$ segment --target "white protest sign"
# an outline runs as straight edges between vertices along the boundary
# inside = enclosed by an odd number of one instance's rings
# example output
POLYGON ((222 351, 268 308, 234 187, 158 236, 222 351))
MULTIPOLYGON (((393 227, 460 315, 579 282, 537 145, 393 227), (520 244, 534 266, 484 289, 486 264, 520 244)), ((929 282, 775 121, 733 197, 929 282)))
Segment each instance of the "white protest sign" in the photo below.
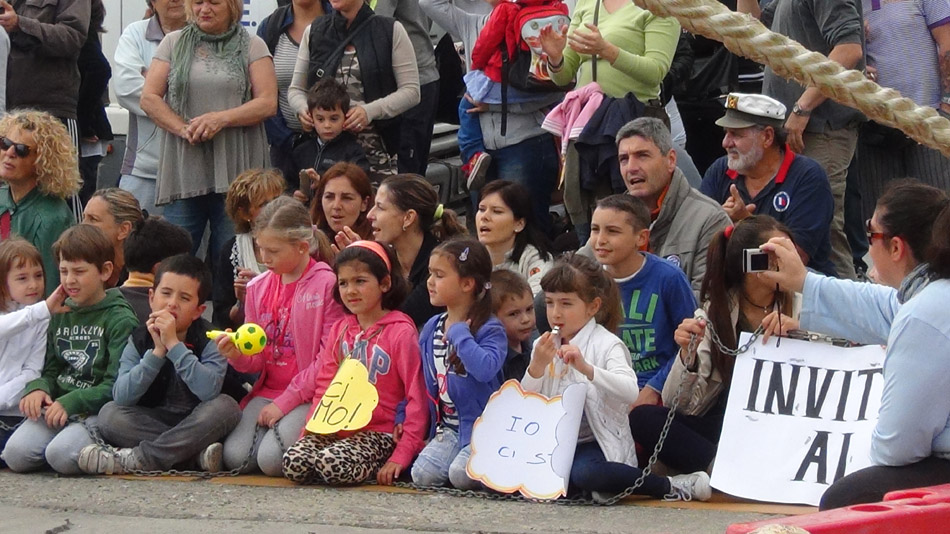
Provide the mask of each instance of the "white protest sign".
POLYGON ((243 0, 243 6, 242 23, 252 34, 256 34, 257 28, 261 21, 275 10, 278 4, 276 0, 243 0))
POLYGON ((568 387, 562 395, 551 398, 535 393, 524 391, 517 380, 508 380, 490 399, 485 409, 474 425, 471 442, 472 453, 467 466, 468 475, 495 490, 505 493, 519 492, 526 497, 542 499, 553 499, 566 495, 586 394, 586 384, 574 384, 568 387))
MULTIPOLYGON (((724 424, 712 477, 712 485, 721 491, 741 497, 763 501, 817 505, 822 495, 835 480, 869 465, 871 433, 876 423, 882 394, 884 350, 879 346, 843 348, 821 343, 782 338, 780 348, 772 338, 766 346, 757 341, 737 359, 730 388, 724 424)), ((740 346, 748 340, 749 333, 740 337, 740 346)))

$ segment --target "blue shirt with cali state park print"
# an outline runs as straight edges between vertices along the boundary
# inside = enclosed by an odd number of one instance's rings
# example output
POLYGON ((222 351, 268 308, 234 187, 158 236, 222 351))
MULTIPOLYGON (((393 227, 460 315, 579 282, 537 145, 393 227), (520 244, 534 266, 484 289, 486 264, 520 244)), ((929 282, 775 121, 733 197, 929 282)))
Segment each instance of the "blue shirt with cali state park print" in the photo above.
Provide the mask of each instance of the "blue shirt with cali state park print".
POLYGON ((831 260, 830 229, 834 211, 834 202, 827 176, 818 162, 808 157, 796 154, 786 145, 782 163, 775 177, 753 198, 749 195, 744 178, 735 171, 728 169, 726 155, 718 159, 706 170, 700 189, 703 194, 722 204, 730 197, 730 185, 735 184, 740 196, 746 204, 753 203, 756 207, 753 214, 762 214, 771 216, 788 227, 797 245, 809 255, 808 268, 829 276, 838 276, 831 260))
POLYGON ((638 272, 627 278, 617 279, 623 311, 623 320, 619 328, 618 334, 630 351, 633 365, 641 390, 646 385, 660 393, 679 348, 673 339, 674 332, 683 319, 692 317, 697 307, 688 279, 679 267, 650 253, 643 253, 646 261, 638 272))

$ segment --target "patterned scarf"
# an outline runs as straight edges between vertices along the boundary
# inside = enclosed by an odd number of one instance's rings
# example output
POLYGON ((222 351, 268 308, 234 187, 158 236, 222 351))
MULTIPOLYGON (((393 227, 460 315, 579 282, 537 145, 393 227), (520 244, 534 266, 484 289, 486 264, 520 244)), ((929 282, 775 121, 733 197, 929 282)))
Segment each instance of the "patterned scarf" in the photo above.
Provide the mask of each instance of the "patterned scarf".
POLYGON ((902 281, 897 295, 898 301, 902 304, 911 299, 937 277, 930 271, 928 263, 921 263, 910 272, 902 281))
POLYGON ((215 61, 222 63, 227 70, 239 74, 243 85, 243 102, 251 100, 251 89, 249 79, 248 62, 250 38, 246 30, 238 23, 233 24, 228 30, 221 34, 214 35, 203 32, 193 21, 181 30, 181 35, 173 50, 171 58, 171 68, 168 79, 168 103, 177 114, 186 120, 190 118, 184 116, 188 94, 188 82, 197 47, 202 42, 206 43, 215 61))

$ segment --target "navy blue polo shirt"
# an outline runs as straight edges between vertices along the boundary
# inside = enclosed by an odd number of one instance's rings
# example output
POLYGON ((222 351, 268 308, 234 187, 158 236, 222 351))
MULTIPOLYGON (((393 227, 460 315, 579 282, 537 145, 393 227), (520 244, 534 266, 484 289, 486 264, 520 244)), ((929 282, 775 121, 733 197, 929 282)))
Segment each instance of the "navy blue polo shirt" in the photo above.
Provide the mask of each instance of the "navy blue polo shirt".
POLYGON ((743 178, 735 171, 727 169, 727 156, 720 157, 706 171, 700 189, 702 193, 722 204, 730 197, 730 186, 734 184, 744 202, 756 206, 754 213, 769 215, 786 225, 792 233, 797 245, 809 255, 808 268, 830 276, 836 276, 836 271, 830 259, 830 227, 834 211, 834 203, 828 179, 825 172, 815 160, 794 153, 786 145, 782 163, 774 179, 765 186, 754 198, 750 197, 743 178))

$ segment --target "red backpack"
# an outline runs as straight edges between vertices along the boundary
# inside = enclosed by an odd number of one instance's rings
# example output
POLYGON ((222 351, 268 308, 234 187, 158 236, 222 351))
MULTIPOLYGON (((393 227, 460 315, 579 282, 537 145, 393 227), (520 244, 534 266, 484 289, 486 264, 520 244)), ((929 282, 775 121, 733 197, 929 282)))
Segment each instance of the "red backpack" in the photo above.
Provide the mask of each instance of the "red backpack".
POLYGON ((555 84, 551 79, 548 71, 546 57, 542 51, 540 41, 540 30, 550 24, 557 32, 562 25, 570 25, 569 8, 562 0, 548 0, 539 4, 522 6, 515 16, 512 25, 515 34, 510 37, 516 42, 514 56, 506 57, 510 48, 502 47, 503 75, 507 74, 508 82, 511 86, 524 91, 535 92, 562 92, 570 89, 555 84))

